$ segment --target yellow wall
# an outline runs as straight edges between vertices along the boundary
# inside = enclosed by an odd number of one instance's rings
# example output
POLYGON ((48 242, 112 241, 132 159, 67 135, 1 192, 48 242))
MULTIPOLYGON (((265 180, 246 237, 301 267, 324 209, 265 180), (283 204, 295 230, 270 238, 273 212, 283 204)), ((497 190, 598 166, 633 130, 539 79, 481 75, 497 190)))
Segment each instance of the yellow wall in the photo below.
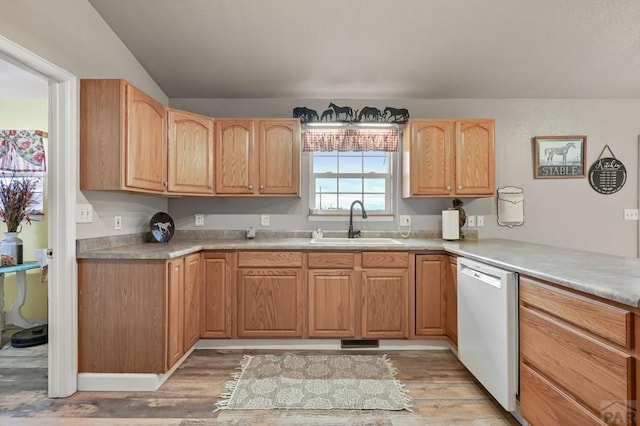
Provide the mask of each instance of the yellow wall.
MULTIPOLYGON (((48 99, 30 100, 14 100, 0 99, 0 129, 34 129, 48 131, 48 99)), ((26 319, 47 318, 47 284, 40 282, 40 270, 36 269, 27 272, 27 297, 21 311, 26 319)), ((31 225, 24 223, 19 237, 24 241, 24 261, 37 260, 35 249, 47 247, 48 241, 47 181, 45 178, 45 190, 44 199, 45 215, 42 221, 32 221, 31 225)), ((15 278, 15 274, 8 274, 5 278, 5 311, 9 307, 16 297, 17 289, 15 278)), ((6 225, 0 221, 0 232, 6 232, 6 225)), ((48 149, 47 142, 45 138, 45 153, 48 162, 48 149)))

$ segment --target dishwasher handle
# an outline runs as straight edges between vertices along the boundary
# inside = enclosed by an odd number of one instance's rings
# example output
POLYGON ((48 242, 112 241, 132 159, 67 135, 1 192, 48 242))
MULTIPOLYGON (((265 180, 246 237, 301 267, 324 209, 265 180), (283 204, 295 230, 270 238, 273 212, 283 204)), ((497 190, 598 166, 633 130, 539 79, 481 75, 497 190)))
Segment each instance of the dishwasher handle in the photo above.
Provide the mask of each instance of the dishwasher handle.
POLYGON ((499 289, 502 287, 501 279, 498 277, 484 273, 480 271, 475 270, 466 266, 463 266, 460 272, 461 274, 469 277, 473 279, 492 286, 499 289))

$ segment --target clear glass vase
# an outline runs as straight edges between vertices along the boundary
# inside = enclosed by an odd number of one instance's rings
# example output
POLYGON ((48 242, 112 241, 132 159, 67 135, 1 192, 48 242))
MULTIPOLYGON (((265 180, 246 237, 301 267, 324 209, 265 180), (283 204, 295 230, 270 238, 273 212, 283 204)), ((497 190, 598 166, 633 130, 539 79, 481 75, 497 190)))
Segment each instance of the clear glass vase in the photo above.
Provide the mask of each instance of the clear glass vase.
POLYGON ((23 263, 23 241, 18 236, 20 232, 4 232, 5 238, 0 243, 0 254, 2 255, 1 262, 1 266, 17 265, 23 263))

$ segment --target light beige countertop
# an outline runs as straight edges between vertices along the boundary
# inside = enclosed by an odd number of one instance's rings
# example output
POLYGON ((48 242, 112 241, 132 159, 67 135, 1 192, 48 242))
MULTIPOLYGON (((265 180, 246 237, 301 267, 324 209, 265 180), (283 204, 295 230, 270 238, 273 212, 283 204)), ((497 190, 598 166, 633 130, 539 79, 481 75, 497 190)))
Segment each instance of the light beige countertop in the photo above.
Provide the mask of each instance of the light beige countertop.
POLYGON ((168 243, 138 243, 115 247, 106 247, 93 250, 78 250, 78 259, 170 259, 205 250, 296 250, 313 251, 317 250, 346 251, 409 251, 416 252, 443 251, 483 262, 512 271, 549 281, 593 295, 634 307, 640 307, 640 259, 628 258, 503 239, 484 239, 473 241, 446 241, 436 238, 409 238, 393 237, 403 245, 371 245, 363 244, 331 246, 311 244, 308 237, 296 236, 292 238, 259 238, 251 240, 244 239, 212 238, 174 239, 168 243))

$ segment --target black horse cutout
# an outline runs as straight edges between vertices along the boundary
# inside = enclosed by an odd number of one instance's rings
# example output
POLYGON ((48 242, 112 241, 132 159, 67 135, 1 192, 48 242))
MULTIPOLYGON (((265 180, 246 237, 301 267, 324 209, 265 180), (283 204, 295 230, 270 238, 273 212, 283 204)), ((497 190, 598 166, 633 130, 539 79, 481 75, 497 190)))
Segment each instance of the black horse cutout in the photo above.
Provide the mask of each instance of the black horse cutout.
POLYGON ((381 111, 378 108, 365 106, 360 112, 357 119, 358 122, 369 121, 376 122, 381 121, 382 115, 381 111))
POLYGON ((335 103, 330 103, 328 107, 333 109, 335 113, 336 121, 340 121, 340 115, 343 114, 344 116, 344 121, 354 120, 354 115, 353 110, 351 107, 347 106, 341 107, 334 104, 335 103))
POLYGON ((405 108, 400 108, 385 107, 383 115, 385 118, 389 114, 387 121, 398 123, 405 123, 409 118, 409 111, 405 108))

